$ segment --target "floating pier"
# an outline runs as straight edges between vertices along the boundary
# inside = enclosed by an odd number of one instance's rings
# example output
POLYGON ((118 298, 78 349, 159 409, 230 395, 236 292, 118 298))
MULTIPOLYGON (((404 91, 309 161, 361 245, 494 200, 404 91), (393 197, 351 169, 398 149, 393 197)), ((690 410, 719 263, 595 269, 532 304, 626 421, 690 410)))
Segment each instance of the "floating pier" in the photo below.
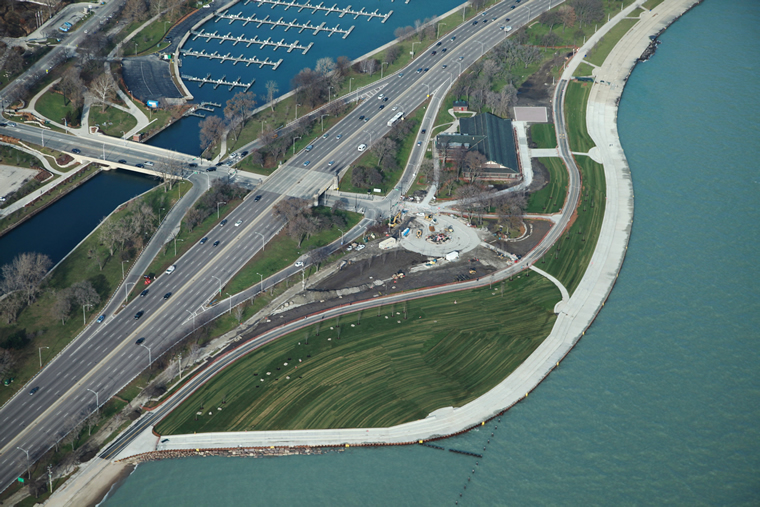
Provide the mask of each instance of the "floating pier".
POLYGON ((483 457, 482 454, 479 454, 467 451, 459 450, 451 448, 450 447, 449 451, 452 452, 476 457, 481 458, 483 457))
POLYGON ((217 22, 222 19, 229 20, 230 24, 236 21, 243 21, 244 27, 249 23, 256 23, 258 28, 266 24, 271 25, 272 29, 279 26, 284 27, 286 31, 292 29, 298 29, 300 34, 304 31, 313 31, 313 35, 317 35, 321 32, 327 32, 329 38, 334 34, 343 34, 344 40, 354 30, 354 25, 347 29, 341 29, 339 24, 333 28, 327 27, 324 22, 319 25, 313 25, 310 20, 305 23, 300 23, 295 19, 290 22, 284 21, 282 17, 277 20, 270 19, 268 15, 264 18, 259 18, 256 16, 243 16, 241 12, 237 14, 232 14, 222 13, 217 15, 217 22))
POLYGON ((220 60, 222 64, 226 61, 232 61, 234 65, 241 62, 246 63, 246 67, 252 64, 259 65, 259 69, 265 66, 271 66, 272 70, 276 70, 283 61, 283 58, 277 61, 273 61, 266 57, 265 60, 261 60, 256 57, 244 57, 242 54, 238 57, 231 56, 231 53, 227 53, 226 55, 222 55, 217 52, 211 53, 206 53, 205 50, 197 51, 190 49, 180 51, 185 56, 193 56, 199 58, 204 58, 220 60))
POLYGON ((206 84, 212 84, 215 90, 220 86, 229 86, 230 92, 236 87, 244 88, 244 91, 248 91, 255 82, 255 79, 248 84, 241 82, 241 78, 239 77, 234 81, 226 81, 226 75, 219 79, 212 79, 210 73, 204 78, 200 78, 187 75, 181 75, 182 79, 192 82, 199 82, 199 88, 206 84))
POLYGON ((204 114, 196 112, 191 110, 186 113, 186 116, 193 116, 201 118, 206 118, 206 116, 204 114))
POLYGON ((304 55, 311 49, 314 43, 312 42, 305 46, 300 44, 298 40, 294 42, 288 43, 283 39, 279 42, 271 40, 271 37, 265 40, 261 39, 257 36, 251 38, 247 38, 243 36, 234 36, 229 33, 226 35, 221 35, 217 32, 211 33, 202 31, 192 31, 193 40, 205 38, 207 43, 212 40, 219 40, 221 44, 226 41, 232 41, 234 46, 240 43, 245 43, 247 48, 253 45, 257 45, 262 49, 267 46, 272 46, 274 51, 280 48, 287 48, 288 54, 294 50, 301 50, 304 55))
POLYGON ((392 10, 385 14, 380 13, 377 9, 373 12, 367 12, 364 7, 358 11, 351 9, 350 5, 344 8, 337 7, 337 3, 331 7, 325 6, 323 1, 318 5, 314 5, 308 0, 304 3, 300 3, 294 0, 289 1, 279 0, 246 0, 245 5, 253 1, 260 7, 266 5, 271 5, 272 9, 278 6, 284 6, 286 11, 291 8, 298 9, 298 13, 304 10, 309 10, 314 14, 320 11, 324 11, 326 16, 332 13, 337 13, 341 18, 347 15, 352 16, 356 19, 362 16, 366 16, 368 21, 377 18, 382 19, 382 23, 386 22, 393 12, 392 10))

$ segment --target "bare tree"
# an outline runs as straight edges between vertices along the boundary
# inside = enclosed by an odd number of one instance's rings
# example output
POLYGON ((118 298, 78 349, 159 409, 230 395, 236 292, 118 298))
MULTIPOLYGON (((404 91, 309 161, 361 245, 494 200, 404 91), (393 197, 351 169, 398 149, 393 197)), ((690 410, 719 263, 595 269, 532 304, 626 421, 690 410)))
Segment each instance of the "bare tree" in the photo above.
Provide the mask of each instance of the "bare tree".
POLYGON ((148 11, 148 7, 145 0, 127 0, 124 8, 123 13, 124 18, 128 21, 135 21, 144 19, 148 11))
POLYGON ((101 112, 103 112, 110 104, 116 94, 116 85, 109 73, 103 73, 94 80, 91 85, 90 91, 96 99, 96 103, 101 104, 101 112))
POLYGON ((275 96, 279 91, 279 87, 276 81, 270 80, 266 83, 267 97, 267 101, 270 105, 273 112, 274 110, 274 100, 275 96))
POLYGON ((2 315, 7 324, 15 323, 18 316, 18 313, 24 305, 23 295, 19 293, 11 293, 0 297, 0 315, 2 315))
POLYGON ((323 77, 327 76, 335 70, 336 64, 331 57, 324 57, 317 60, 315 67, 315 72, 323 77))
POLYGON ((233 313, 235 318, 238 322, 238 324, 240 324, 245 310, 244 306, 241 304, 234 308, 233 313))
POLYGON ((88 279, 77 283, 71 286, 72 299, 76 302, 78 306, 89 305, 96 305, 100 303, 100 297, 92 284, 88 279))
POLYGON ((214 116, 210 116, 199 123, 200 129, 200 147, 204 150, 211 146, 215 145, 221 138, 224 132, 224 123, 221 118, 214 116))
POLYGON ((14 353, 10 350, 0 348, 0 377, 3 377, 12 372, 16 364, 17 359, 14 353))
POLYGON ((226 106, 224 110, 224 116, 233 134, 239 125, 240 129, 235 136, 237 137, 244 127, 246 122, 251 116, 256 105, 255 94, 251 92, 239 92, 226 102, 226 106))
POLYGON ((35 298, 42 280, 52 265, 52 262, 49 257, 43 254, 35 253, 23 253, 16 256, 13 261, 9 264, 2 266, 2 287, 3 292, 8 293, 16 291, 20 291, 27 299, 27 304, 31 304, 35 298))
POLYGON ((62 324, 65 324, 66 319, 68 318, 71 311, 71 293, 69 289, 59 291, 56 295, 56 300, 52 308, 53 316, 57 319, 61 320, 62 324))

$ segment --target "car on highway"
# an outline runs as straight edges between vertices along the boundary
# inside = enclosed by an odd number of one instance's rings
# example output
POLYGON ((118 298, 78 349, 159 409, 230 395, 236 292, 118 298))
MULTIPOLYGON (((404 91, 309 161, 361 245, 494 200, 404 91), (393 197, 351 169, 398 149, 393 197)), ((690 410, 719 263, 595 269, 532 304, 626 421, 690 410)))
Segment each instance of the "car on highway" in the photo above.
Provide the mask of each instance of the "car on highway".
POLYGON ((456 37, 457 36, 452 36, 450 40, 453 42, 454 40, 455 42, 456 37))
POLYGON ((510 21, 510 18, 504 18, 506 19, 503 21, 508 22, 510 21))
POLYGON ((334 165, 335 161, 333 160, 331 161, 329 161, 328 164, 330 166, 334 165))
POLYGON ((208 238, 209 237, 205 237, 200 240, 200 244, 205 244, 207 242, 208 238))
POLYGON ((144 168, 145 166, 143 164, 139 163, 135 165, 135 167, 140 168, 144 168))
POLYGON ((506 26, 505 28, 505 32, 506 31, 508 32, 512 30, 512 27, 510 26, 506 26))
POLYGON ((262 196, 263 195, 257 195, 254 200, 254 202, 257 202, 261 200, 262 196))
POLYGON ((119 159, 121 160, 118 160, 118 163, 122 164, 126 164, 127 162, 127 161, 123 159, 119 159))
POLYGON ((220 223, 220 227, 223 227, 228 221, 227 219, 223 219, 220 223))
POLYGON ((384 93, 383 95, 382 93, 378 95, 378 99, 383 99, 384 95, 384 93))
POLYGON ((343 136, 343 134, 339 134, 336 136, 336 140, 340 140, 343 136))
POLYGON ((39 386, 36 386, 30 390, 30 395, 33 395, 40 390, 39 386))
POLYGON ((362 152, 366 150, 367 146, 367 145, 363 143, 358 146, 358 151, 362 152))
POLYGON ((434 50, 433 52, 432 50, 431 56, 435 56, 437 53, 438 52, 434 50))
POLYGON ((444 53, 447 51, 447 48, 442 48, 441 52, 444 53))
POLYGON ((304 265, 305 264, 301 261, 296 261, 294 265, 296 267, 303 267, 304 265))
POLYGON ((97 320, 97 323, 101 323, 105 320, 106 316, 107 315, 103 314, 99 316, 97 320))
POLYGON ((242 220, 238 220, 234 225, 236 226, 234 227, 237 227, 241 225, 243 221, 242 220))
POLYGON ((387 102, 388 101, 388 97, 384 97, 383 100, 383 102, 387 102))
POLYGON ((154 166, 154 163, 151 161, 144 161, 145 165, 150 167, 154 166))
POLYGON ((515 9, 515 7, 513 4, 511 7, 510 5, 510 9, 515 9))
POLYGON ((173 292, 167 292, 163 297, 164 300, 168 300, 171 297, 172 293, 173 292))
POLYGON ((206 169, 207 172, 213 172, 217 170, 218 169, 214 166, 211 166, 206 169))
POLYGON ((136 313, 134 317, 135 320, 139 320, 144 314, 144 311, 142 310, 136 313))
POLYGON ((135 341, 136 345, 140 345, 141 344, 145 341, 145 337, 142 337, 135 341))
POLYGON ((459 60, 461 61, 465 58, 462 56, 458 57, 459 60))
POLYGON ((440 41, 438 42, 437 42, 436 46, 441 46, 442 44, 442 42, 440 41))
POLYGON ((423 69, 422 68, 418 68, 416 72, 419 73, 421 73, 423 69))
POLYGON ((144 297, 148 295, 149 289, 146 289, 141 292, 140 297, 144 297))
POLYGON ((424 72, 428 72, 429 68, 425 68, 424 71, 424 72))
POLYGON ((392 111, 394 111, 398 110, 399 107, 397 106, 393 106, 392 109, 392 111))
POLYGON ((365 118, 365 117, 366 116, 362 115, 357 119, 362 120, 366 119, 365 118))
POLYGON ((364 121, 365 123, 370 121, 371 118, 369 117, 365 117, 364 121))
POLYGON ((314 148, 314 146, 310 144, 311 145, 308 145, 305 149, 305 151, 309 152, 310 151, 314 148))
POLYGON ((477 25, 478 23, 477 19, 476 21, 474 21, 473 20, 472 25, 477 25))
POLYGON ((443 69, 446 69, 447 67, 446 63, 445 65, 444 63, 442 66, 443 69))
POLYGON ((215 247, 219 245, 220 244, 220 240, 218 240, 214 242, 212 246, 215 247))
POLYGON ((421 146, 422 144, 421 140, 420 142, 419 140, 417 143, 417 146, 421 146))
POLYGON ((307 167, 306 166, 310 165, 310 160, 308 160, 304 162, 303 165, 303 166, 307 167))
POLYGON ((380 110, 384 109, 385 105, 383 104, 382 103, 379 107, 380 110))
POLYGON ((485 19, 483 20, 483 24, 485 24, 489 21, 486 19, 485 19))
POLYGON ((77 148, 73 148, 72 151, 72 152, 76 154, 80 154, 81 152, 81 150, 77 148))
POLYGON ((173 273, 176 269, 176 265, 172 265, 164 272, 168 275, 173 273))

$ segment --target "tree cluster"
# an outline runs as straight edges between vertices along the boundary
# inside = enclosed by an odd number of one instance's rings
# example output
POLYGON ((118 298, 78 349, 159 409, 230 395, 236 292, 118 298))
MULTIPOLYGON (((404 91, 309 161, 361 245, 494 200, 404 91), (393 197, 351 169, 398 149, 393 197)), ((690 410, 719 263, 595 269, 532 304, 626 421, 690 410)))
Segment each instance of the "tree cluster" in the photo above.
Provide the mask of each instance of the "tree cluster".
POLYGON ((316 211, 310 207, 310 203, 307 199, 291 198, 279 202, 274 206, 272 212, 274 217, 287 221, 286 232, 293 240, 297 241, 299 249, 303 241, 318 233, 335 227, 340 228, 345 228, 347 223, 344 213, 338 209, 316 211))
POLYGON ((55 301, 52 308, 53 316, 63 324, 71 316, 72 312, 77 312, 80 307, 85 306, 97 306, 101 301, 100 296, 90 281, 86 280, 81 282, 76 283, 70 287, 57 292, 55 301))
POLYGON ((527 196, 522 192, 509 192, 505 193, 487 189, 476 182, 466 184, 456 189, 456 196, 460 209, 468 215, 471 222, 477 218, 482 225, 484 214, 495 214, 497 218, 497 224, 508 231, 519 228, 522 223, 522 216, 527 203, 527 196))
POLYGON ((414 131, 418 124, 418 120, 413 119, 399 122, 394 125, 387 135, 376 142, 371 151, 378 159, 377 167, 369 166, 357 166, 353 167, 351 175, 351 184, 357 188, 371 188, 377 186, 383 182, 385 174, 398 170, 399 166, 399 162, 397 158, 399 146, 408 135, 414 131))
MULTIPOLYGON (((118 248, 121 252, 133 247, 140 249, 144 245, 157 226, 155 222, 157 217, 151 206, 134 200, 127 207, 128 212, 120 218, 113 218, 103 223, 99 229, 99 239, 102 245, 106 247, 112 257, 118 248)), ((101 271, 106 259, 102 259, 103 264, 98 260, 101 271)))
POLYGON ((215 180, 211 187, 210 191, 203 194, 192 208, 188 211, 184 220, 184 225, 191 231, 217 210, 217 203, 227 202, 244 197, 246 193, 246 190, 236 185, 220 180, 215 180))

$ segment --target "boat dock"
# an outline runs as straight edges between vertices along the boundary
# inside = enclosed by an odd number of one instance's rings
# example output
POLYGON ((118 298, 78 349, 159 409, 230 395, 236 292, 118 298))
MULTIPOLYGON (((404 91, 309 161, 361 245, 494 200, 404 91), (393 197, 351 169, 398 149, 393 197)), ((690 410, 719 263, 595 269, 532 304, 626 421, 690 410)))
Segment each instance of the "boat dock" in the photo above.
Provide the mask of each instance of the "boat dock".
POLYGON ((363 7, 358 11, 352 9, 350 5, 344 8, 337 7, 337 3, 331 7, 324 6, 324 1, 318 5, 314 5, 308 0, 304 3, 299 3, 295 0, 288 1, 282 0, 246 0, 245 5, 253 1, 260 7, 266 5, 271 5, 272 10, 278 6, 284 6, 286 11, 291 8, 298 9, 298 13, 304 10, 310 10, 313 15, 319 11, 324 11, 326 16, 332 13, 338 13, 341 18, 347 15, 352 16, 356 19, 362 16, 366 16, 368 21, 370 21, 375 18, 381 18, 384 24, 392 14, 392 10, 385 14, 380 13, 377 9, 373 12, 367 12, 363 7))
POLYGON ((190 49, 181 51, 182 56, 193 56, 199 58, 217 59, 223 63, 226 61, 232 61, 234 65, 241 62, 246 63, 246 67, 252 64, 259 65, 259 69, 265 66, 271 66, 272 70, 276 70, 283 61, 283 58, 277 61, 273 61, 266 57, 265 60, 261 60, 256 57, 244 57, 242 54, 238 57, 231 56, 231 53, 227 53, 226 55, 222 55, 217 52, 211 53, 206 53, 205 50, 197 51, 190 49))
POLYGON ((212 84, 214 89, 216 89, 220 86, 229 86, 231 92, 236 87, 244 88, 244 91, 248 91, 255 82, 255 79, 248 84, 241 82, 241 78, 239 77, 234 81, 226 81, 226 74, 219 79, 212 79, 210 73, 204 78, 200 78, 187 75, 181 75, 181 79, 199 83, 199 88, 206 84, 212 84))
POLYGON ((309 20, 305 23, 300 23, 296 20, 289 22, 284 21, 282 17, 278 20, 271 19, 268 15, 263 19, 256 16, 243 16, 242 12, 237 14, 229 14, 225 13, 217 14, 217 22, 222 19, 228 19, 230 24, 236 21, 243 21, 244 27, 249 23, 255 23, 259 29, 264 24, 272 25, 272 29, 279 26, 284 27, 287 32, 290 28, 298 29, 300 34, 304 31, 313 31, 313 35, 317 35, 321 32, 327 32, 329 38, 334 34, 343 34, 344 40, 354 29, 354 25, 347 29, 341 29, 339 24, 332 28, 327 27, 325 21, 319 25, 313 25, 309 20))
POLYGON ((284 39, 278 42, 271 39, 271 37, 265 40, 261 39, 257 36, 251 38, 247 38, 243 36, 232 36, 230 32, 226 35, 219 35, 218 31, 213 33, 206 32, 203 30, 190 32, 193 36, 193 40, 205 38, 207 43, 213 39, 219 40, 221 44, 226 41, 232 41, 234 46, 240 43, 245 43, 247 48, 253 45, 259 45, 261 50, 267 46, 273 46, 273 52, 280 48, 287 48, 288 54, 294 50, 301 50, 304 55, 311 49, 314 43, 312 42, 305 46, 300 44, 298 40, 288 44, 284 39))

